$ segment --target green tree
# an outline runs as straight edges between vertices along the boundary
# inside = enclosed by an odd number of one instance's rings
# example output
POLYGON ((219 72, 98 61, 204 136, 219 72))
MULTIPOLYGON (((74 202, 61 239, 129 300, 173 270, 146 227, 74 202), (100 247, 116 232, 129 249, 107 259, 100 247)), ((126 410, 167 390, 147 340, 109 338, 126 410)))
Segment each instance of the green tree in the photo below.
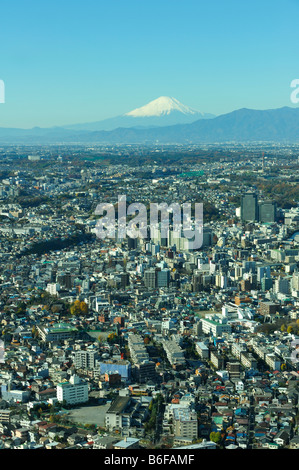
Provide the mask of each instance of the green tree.
POLYGON ((80 303, 80 310, 82 314, 87 314, 88 312, 88 305, 83 301, 81 302, 80 303))
POLYGON ((81 301, 78 300, 74 301, 70 308, 70 313, 73 315, 79 315, 81 311, 80 308, 80 302, 81 301))
POLYGON ((219 444, 221 440, 221 433, 219 432, 211 432, 210 435, 210 441, 215 442, 217 444, 219 444))
POLYGON ((70 313, 75 316, 83 314, 84 315, 88 313, 88 305, 83 301, 78 300, 74 301, 70 308, 70 313))

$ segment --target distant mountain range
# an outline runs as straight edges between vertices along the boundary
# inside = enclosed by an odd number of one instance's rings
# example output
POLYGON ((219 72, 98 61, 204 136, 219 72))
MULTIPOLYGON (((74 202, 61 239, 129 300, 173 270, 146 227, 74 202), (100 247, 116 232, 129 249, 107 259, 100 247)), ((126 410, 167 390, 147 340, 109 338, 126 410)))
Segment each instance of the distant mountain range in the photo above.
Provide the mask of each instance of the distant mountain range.
POLYGON ((215 117, 214 115, 197 111, 183 104, 173 97, 162 96, 141 107, 133 110, 120 116, 100 121, 95 122, 63 126, 63 128, 73 130, 96 131, 107 130, 105 131, 113 130, 120 127, 127 128, 142 128, 166 126, 189 123, 193 122, 200 119, 207 119, 215 117))
POLYGON ((215 117, 212 115, 192 110, 173 98, 161 97, 146 105, 119 117, 93 123, 81 124, 61 127, 24 129, 0 128, 0 143, 5 144, 34 144, 79 143, 128 144, 132 143, 149 144, 153 143, 184 144, 191 144, 210 143, 266 141, 288 143, 299 143, 299 108, 284 107, 279 109, 263 110, 241 109, 215 117))

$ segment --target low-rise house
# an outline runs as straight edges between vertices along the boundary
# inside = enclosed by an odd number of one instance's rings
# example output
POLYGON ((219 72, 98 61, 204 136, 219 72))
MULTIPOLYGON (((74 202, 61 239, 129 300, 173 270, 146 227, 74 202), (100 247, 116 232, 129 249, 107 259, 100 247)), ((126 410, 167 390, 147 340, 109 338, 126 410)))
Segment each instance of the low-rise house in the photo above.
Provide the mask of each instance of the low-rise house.
POLYGON ((93 448, 96 449, 112 449, 114 444, 119 441, 117 437, 109 436, 98 437, 94 440, 93 444, 93 448))
POLYGON ((290 437, 289 432, 288 432, 284 429, 283 429, 279 431, 274 438, 273 441, 277 443, 278 445, 283 446, 287 445, 289 442, 290 437))
POLYGON ((113 445, 113 449, 121 449, 119 450, 128 449, 137 449, 140 447, 139 444, 140 440, 138 439, 127 437, 124 438, 124 439, 114 444, 113 445))
POLYGON ((297 436, 299 435, 295 436, 291 439, 289 443, 290 449, 299 449, 299 436, 297 436))

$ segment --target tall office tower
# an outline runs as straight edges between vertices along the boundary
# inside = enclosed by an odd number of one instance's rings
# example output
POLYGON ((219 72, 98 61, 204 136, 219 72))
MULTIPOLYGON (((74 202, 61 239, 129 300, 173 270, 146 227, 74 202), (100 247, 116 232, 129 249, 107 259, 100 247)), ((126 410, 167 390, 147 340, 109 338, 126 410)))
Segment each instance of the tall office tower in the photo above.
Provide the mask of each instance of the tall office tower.
POLYGON ((245 272, 251 272, 249 271, 255 272, 256 270, 256 262, 254 261, 248 261, 244 260, 242 263, 242 266, 245 270, 245 272))
POLYGON ((266 201, 259 203, 259 221, 263 223, 268 223, 275 222, 276 218, 277 206, 276 202, 272 201, 266 201))
POLYGON ((144 283, 147 288, 156 288, 156 281, 157 279, 156 270, 152 268, 151 268, 144 271, 144 283))
POLYGON ((130 285, 130 278, 129 273, 120 273, 119 275, 120 283, 120 287, 123 288, 124 288, 130 285))
POLYGON ((129 250, 134 249, 138 248, 137 247, 137 238, 133 239, 135 238, 128 237, 128 248, 129 250))
POLYGON ((157 287, 167 287, 169 286, 170 276, 170 269, 165 268, 160 271, 157 271, 157 287))
POLYGON ((290 279, 288 278, 284 278, 280 276, 279 277, 279 278, 275 280, 274 287, 275 293, 279 293, 286 294, 286 295, 290 293, 290 279))
POLYGON ((211 228, 205 227, 203 229, 203 247, 207 247, 212 246, 213 240, 213 232, 211 228))
POLYGON ((254 193, 247 193, 241 196, 241 217, 242 221, 250 222, 258 221, 258 204, 257 195, 254 193))
POLYGON ((273 284, 271 277, 268 277, 264 276, 261 280, 261 289, 262 291, 266 291, 272 288, 273 284))
POLYGON ((260 283, 264 276, 265 277, 270 278, 271 274, 271 269, 269 265, 268 266, 264 265, 265 266, 258 266, 257 269, 257 281, 260 283))

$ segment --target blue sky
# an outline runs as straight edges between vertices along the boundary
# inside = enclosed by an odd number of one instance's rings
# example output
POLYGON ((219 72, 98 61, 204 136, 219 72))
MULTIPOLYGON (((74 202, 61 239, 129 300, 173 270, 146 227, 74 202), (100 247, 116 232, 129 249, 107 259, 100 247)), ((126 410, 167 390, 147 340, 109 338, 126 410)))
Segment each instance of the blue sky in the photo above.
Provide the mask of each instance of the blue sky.
POLYGON ((0 105, 0 127, 43 127, 99 120, 116 116, 143 105, 162 95, 172 96, 189 106, 205 112, 221 114, 241 108, 263 109, 294 105, 290 101, 291 81, 299 77, 299 26, 299 0, 253 0, 246 2, 238 0, 216 1, 186 0, 153 0, 149 1, 133 0, 59 0, 2 0, 0 7, 0 78, 5 82, 5 103, 0 105))

